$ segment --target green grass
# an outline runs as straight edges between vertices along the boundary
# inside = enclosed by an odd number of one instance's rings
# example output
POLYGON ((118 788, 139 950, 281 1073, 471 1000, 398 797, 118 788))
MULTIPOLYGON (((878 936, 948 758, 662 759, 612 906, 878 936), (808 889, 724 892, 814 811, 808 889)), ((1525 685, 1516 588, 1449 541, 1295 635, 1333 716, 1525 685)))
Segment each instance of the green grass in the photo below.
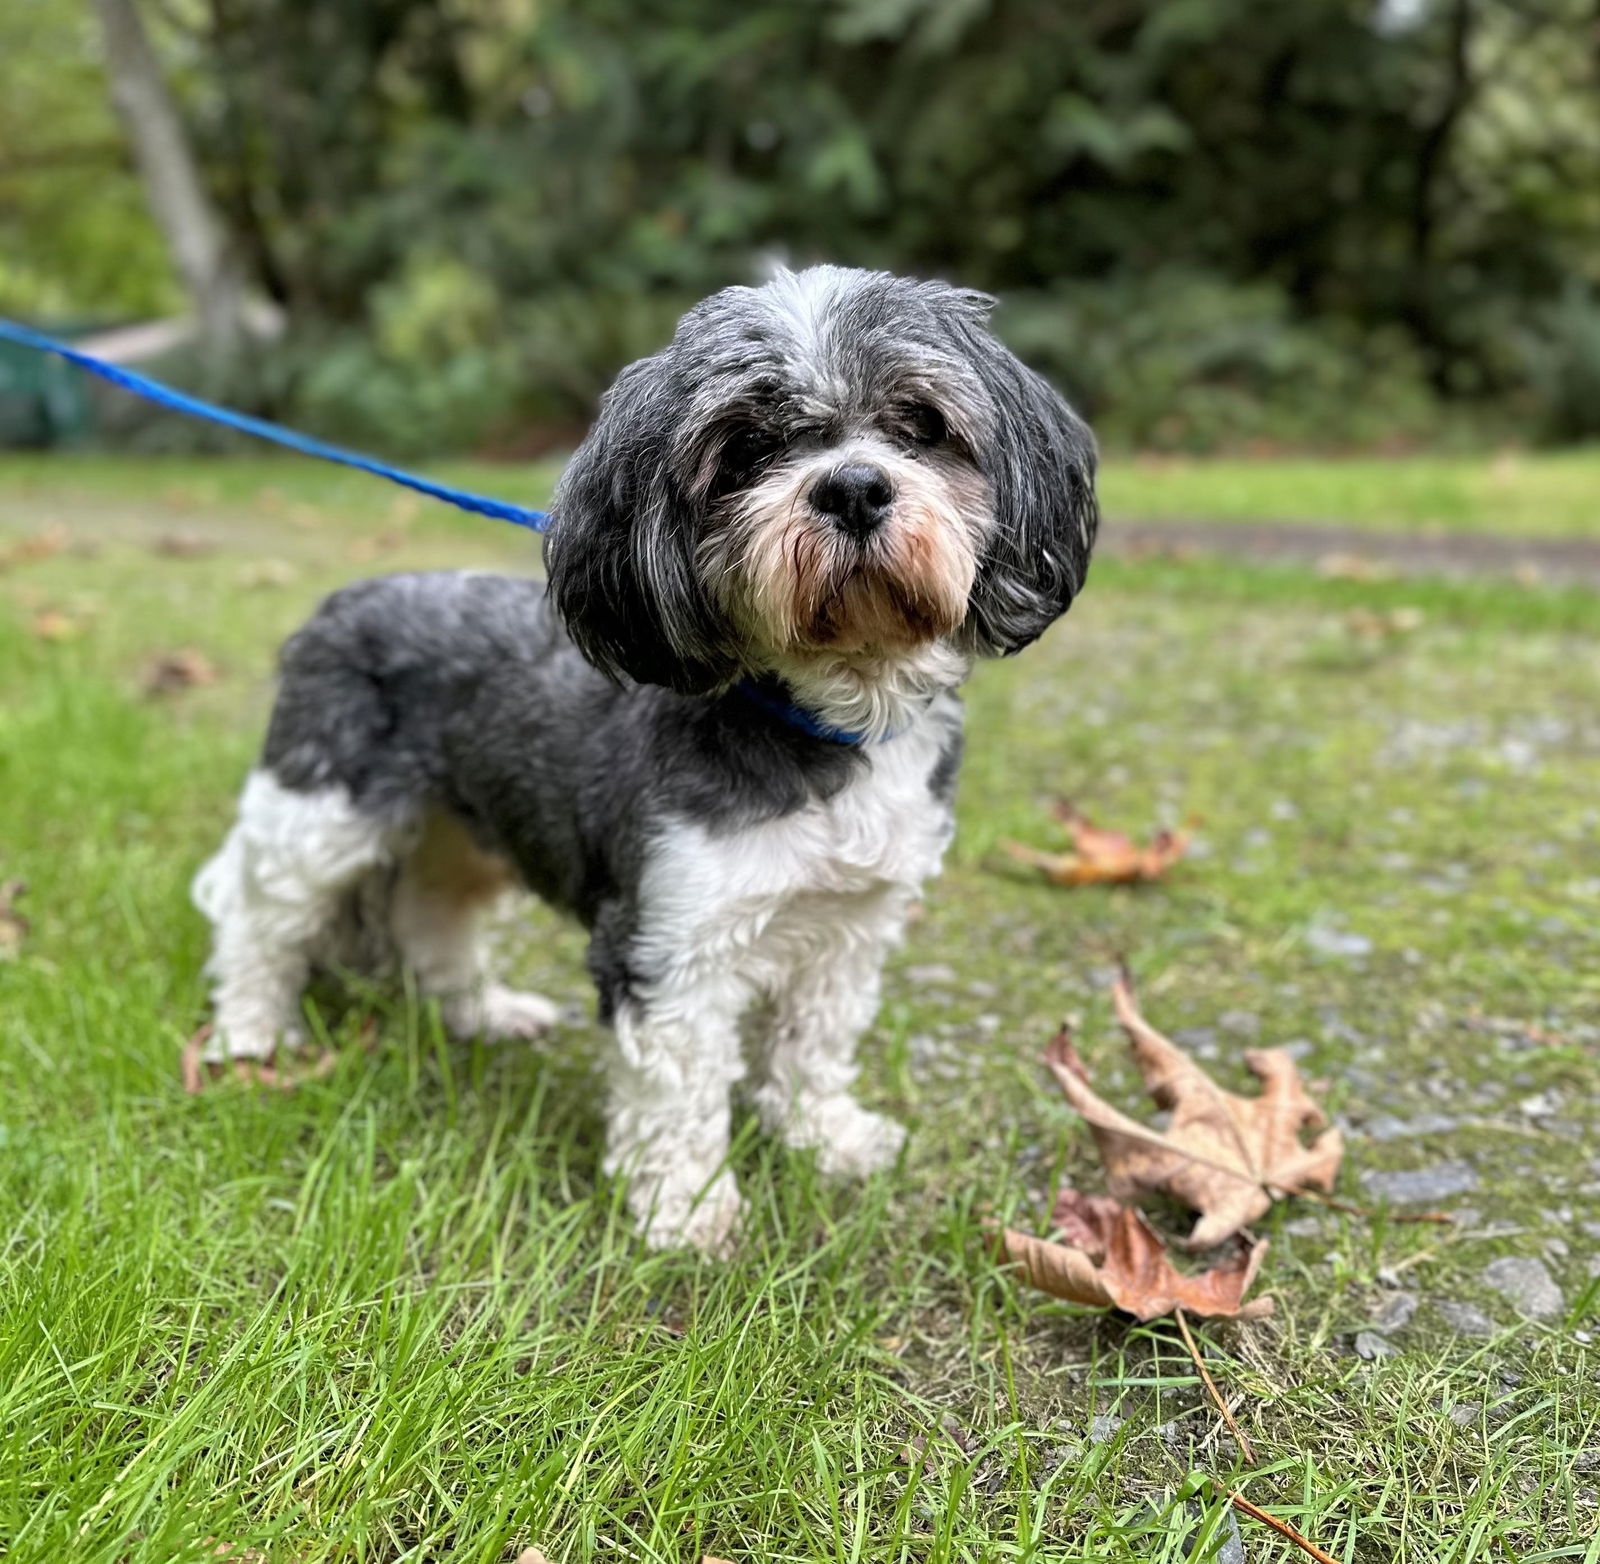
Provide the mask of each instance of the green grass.
MULTIPOLYGON (((306 466, 98 463, 0 465, 0 540, 62 524, 70 547, 0 574, 0 878, 25 877, 33 933, 0 975, 0 1542, 6 1561, 153 1564, 193 1559, 501 1561, 536 1543, 554 1560, 1178 1560, 1213 1556, 1223 1518, 1200 1478, 1236 1484, 1349 1564, 1599 1561, 1600 1395, 1593 1257, 1600 1212, 1600 630, 1583 595, 1512 585, 1335 582, 1230 562, 1102 562, 1082 603, 1039 647, 974 679, 958 841, 900 958, 865 1050, 864 1094, 913 1125, 903 1165, 861 1186, 835 1186, 743 1123, 734 1156, 753 1211, 746 1247, 726 1266, 639 1251, 599 1163, 594 1029, 573 1025, 542 1049, 453 1045, 405 995, 365 994, 315 1015, 341 1056, 334 1076, 291 1095, 179 1089, 177 1050, 203 1015, 203 930, 185 885, 223 830, 268 709, 273 646, 325 589, 354 575, 411 564, 529 565, 527 538, 306 466), (1262 1460, 1243 1470, 1172 1331, 1088 1315, 1021 1291, 981 1237, 990 1213, 1041 1224, 1058 1176, 1097 1186, 1091 1143, 1043 1080, 1038 1054, 1064 1011, 1076 1012, 1098 1085, 1130 1107, 1137 1087, 1107 1014, 1106 973, 1125 954, 1151 1014, 1240 1083, 1242 1045, 1292 1041, 1353 1133, 1341 1194, 1362 1201, 1362 1173, 1466 1158, 1478 1173, 1457 1229, 1392 1225, 1296 1204, 1267 1219, 1272 1322, 1205 1330, 1218 1377, 1262 1460), (1199 851, 1160 888, 1062 893, 1009 870, 998 850, 1007 836, 1052 844, 1049 802, 1063 792, 1111 824, 1201 817, 1199 851), (1547 1256, 1568 1316, 1524 1323, 1482 1281, 1484 1265, 1503 1254, 1547 1256), (1348 1349, 1398 1279, 1424 1300, 1392 1359, 1367 1364, 1348 1349), (220 682, 157 702, 139 692, 148 659, 183 644, 203 650, 220 682), (1449 1114, 1456 1127, 1398 1140, 1359 1133, 1377 1115, 1449 1114), (1453 1335, 1435 1301, 1474 1302, 1501 1327, 1487 1342, 1453 1335), (216 543, 209 554, 168 558, 148 545, 178 529, 216 543), (1358 960, 1323 952, 1329 927, 1371 941, 1358 960), (1418 606, 1419 628, 1373 628, 1374 612, 1418 606), (47 609, 79 629, 59 643, 30 632, 47 609), (1088 1437, 1096 1415, 1123 1419, 1105 1443, 1088 1437)), ((532 910, 501 931, 514 978, 587 1007, 581 936, 532 910)), ((1301 1557, 1247 1520, 1240 1523, 1250 1564, 1301 1557)))
POLYGON ((1558 453, 1507 452, 1497 457, 1464 456, 1235 459, 1108 457, 1103 471, 1102 496, 1107 514, 1116 517, 1337 523, 1372 529, 1513 534, 1520 536, 1600 536, 1600 453, 1589 450, 1558 453))

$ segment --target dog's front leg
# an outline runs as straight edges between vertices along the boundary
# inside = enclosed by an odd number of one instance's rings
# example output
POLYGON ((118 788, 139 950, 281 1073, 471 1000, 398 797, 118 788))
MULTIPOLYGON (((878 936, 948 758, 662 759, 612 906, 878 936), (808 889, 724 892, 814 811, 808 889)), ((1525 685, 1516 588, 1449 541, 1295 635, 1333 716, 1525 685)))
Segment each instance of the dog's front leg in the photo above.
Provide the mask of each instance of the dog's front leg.
POLYGON ((826 1173, 862 1176, 893 1163, 907 1134, 902 1124, 861 1106, 851 1091, 857 1074, 856 1047, 879 1007, 882 961, 901 928, 899 909, 887 904, 872 918, 850 929, 837 946, 798 965, 777 994, 766 1051, 765 1078, 753 1096, 764 1123, 790 1146, 816 1149, 819 1167, 826 1173))
POLYGON ((736 1241, 744 1206, 732 1173, 724 1165, 730 1138, 730 1091, 743 1073, 737 1022, 749 996, 736 982, 707 973, 653 984, 646 995, 625 1000, 617 1008, 610 1068, 605 1171, 629 1178, 628 1203, 648 1244, 659 1248, 690 1245, 710 1255, 725 1255, 736 1241))

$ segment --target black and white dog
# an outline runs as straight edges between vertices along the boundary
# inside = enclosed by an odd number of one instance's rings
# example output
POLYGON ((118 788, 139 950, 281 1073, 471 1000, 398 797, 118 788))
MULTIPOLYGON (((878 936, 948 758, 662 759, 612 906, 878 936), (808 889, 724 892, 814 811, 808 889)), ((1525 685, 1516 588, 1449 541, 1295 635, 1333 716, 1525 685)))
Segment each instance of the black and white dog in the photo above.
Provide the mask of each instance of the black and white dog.
POLYGON ((718 293, 687 314, 668 347, 624 370, 558 487, 546 546, 547 584, 483 574, 412 574, 360 583, 336 593, 286 645, 270 732, 224 847, 198 874, 194 898, 215 926, 213 1059, 261 1059, 295 1043, 300 994, 314 965, 372 967, 384 951, 410 969, 453 1033, 529 1037, 556 1020, 552 1003, 487 979, 475 930, 481 908, 516 883, 586 924, 601 1016, 609 1025, 606 1169, 630 1176, 629 1201, 649 1242, 723 1250, 737 1231, 742 1200, 724 1163, 746 1014, 761 1016, 752 1098, 766 1124, 834 1172, 862 1174, 893 1161, 905 1132, 852 1097, 855 1044, 877 1008, 881 965, 951 836, 962 717, 956 693, 975 657, 1015 653, 1061 616, 1082 585, 1096 529, 1093 438, 1061 398, 988 333, 985 295, 885 274, 821 267, 718 293))

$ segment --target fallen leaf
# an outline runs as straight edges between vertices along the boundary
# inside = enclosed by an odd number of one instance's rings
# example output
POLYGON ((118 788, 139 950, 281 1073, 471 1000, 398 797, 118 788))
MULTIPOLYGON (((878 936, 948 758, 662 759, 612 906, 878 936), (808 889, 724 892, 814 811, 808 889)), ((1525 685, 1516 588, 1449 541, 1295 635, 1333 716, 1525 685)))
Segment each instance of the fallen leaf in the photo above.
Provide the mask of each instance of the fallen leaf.
POLYGON ((239 584, 247 589, 280 588, 293 583, 297 577, 297 571, 293 565, 281 559, 265 559, 245 567, 239 574, 239 584))
POLYGON ((201 652, 191 647, 160 655, 147 669, 142 685, 146 697, 159 697, 184 689, 216 684, 218 677, 217 670, 201 652))
POLYGON ((1388 642, 1413 633, 1422 627, 1426 620, 1425 612, 1415 607, 1402 606, 1379 611, 1363 606, 1352 610, 1344 616, 1345 626, 1354 638, 1371 642, 1388 642))
POLYGON ((45 609, 34 615, 30 630, 37 639, 58 643, 75 638, 82 631, 80 621, 57 609, 45 609))
POLYGON ((27 891, 26 883, 18 878, 0 882, 0 960, 14 959, 30 929, 30 922, 16 909, 16 903, 27 891))
POLYGON ((549 1558, 537 1547, 530 1547, 519 1553, 516 1564, 550 1564, 549 1558))
POLYGON ((1318 574, 1327 579, 1340 579, 1370 582, 1390 579, 1394 574, 1393 569, 1383 562, 1368 556, 1352 553, 1334 552, 1322 556, 1317 563, 1318 574))
POLYGON ((1099 1148, 1113 1195, 1126 1200, 1146 1192, 1168 1192, 1200 1214, 1185 1246, 1199 1251, 1221 1243, 1267 1212, 1275 1198, 1310 1188, 1331 1190, 1343 1156, 1342 1136, 1307 1093, 1292 1057, 1283 1049, 1246 1050, 1244 1060, 1263 1085, 1259 1097, 1245 1098, 1221 1089, 1184 1053, 1143 1019, 1125 973, 1113 987, 1113 1003, 1146 1087, 1159 1107, 1172 1111, 1166 1131, 1152 1130, 1114 1109, 1095 1094, 1068 1031, 1061 1031, 1047 1049, 1047 1062, 1070 1104, 1089 1124, 1099 1148), (1299 1136, 1306 1128, 1324 1131, 1306 1145, 1299 1136))
POLYGON ((149 551, 159 557, 172 558, 197 558, 213 553, 217 546, 214 542, 196 533, 185 531, 172 531, 159 534, 149 543, 149 551))
POLYGON ((388 527, 376 533, 353 539, 346 547, 345 554, 350 561, 366 562, 400 548, 406 540, 404 532, 397 527, 388 527))
POLYGON ((185 1092, 190 1096, 198 1095, 209 1085, 230 1072, 239 1082, 291 1092, 304 1082, 326 1078, 337 1067, 337 1056, 327 1049, 291 1063, 269 1060, 233 1059, 226 1065, 203 1060, 203 1049, 213 1030, 209 1023, 200 1027, 185 1044, 180 1059, 180 1072, 185 1092))
POLYGON ((1063 1236, 1058 1242, 1006 1228, 1001 1236, 1008 1259, 1022 1267, 1030 1284, 1054 1296, 1093 1307, 1117 1308, 1145 1322, 1168 1315, 1180 1307, 1196 1316, 1257 1318, 1272 1310, 1270 1297, 1243 1303, 1268 1246, 1266 1240, 1236 1242, 1234 1255, 1211 1269, 1190 1275, 1175 1268, 1162 1240, 1141 1213, 1112 1199, 1064 1188, 1059 1192, 1053 1220, 1063 1236))
POLYGON ((0 548, 0 571, 16 565, 48 558, 62 551, 68 541, 68 535, 64 527, 56 525, 0 548))
POLYGON ((1052 881, 1063 886, 1148 882, 1160 878, 1187 852, 1190 840, 1188 831, 1159 830, 1143 848, 1125 833, 1096 826, 1070 803, 1062 801, 1054 811, 1072 835, 1073 847, 1066 853, 1050 853, 1009 841, 1002 846, 1015 861, 1043 870, 1052 881))

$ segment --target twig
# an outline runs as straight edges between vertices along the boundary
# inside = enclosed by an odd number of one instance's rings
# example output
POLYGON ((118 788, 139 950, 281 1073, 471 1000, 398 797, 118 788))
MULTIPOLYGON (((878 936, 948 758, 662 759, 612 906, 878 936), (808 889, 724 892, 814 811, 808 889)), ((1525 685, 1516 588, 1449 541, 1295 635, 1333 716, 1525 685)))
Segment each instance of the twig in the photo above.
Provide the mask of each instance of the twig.
POLYGON ((1297 1531, 1294 1527, 1257 1506, 1230 1489, 1224 1489, 1229 1502, 1242 1513, 1267 1525, 1321 1564, 1339 1564, 1338 1560, 1297 1531))
POLYGON ((1247 1463, 1254 1466, 1257 1458, 1251 1443, 1234 1418, 1219 1391, 1203 1360, 1188 1324, 1184 1309, 1180 1305, 1174 1312, 1176 1322, 1186 1347, 1198 1370, 1204 1385, 1219 1411, 1224 1422, 1234 1436, 1247 1463))
MULTIPOLYGON (((1291 1187, 1284 1192, 1290 1195, 1306 1198, 1339 1212, 1367 1220, 1373 1220, 1376 1214, 1373 1210, 1355 1203, 1342 1200, 1306 1187, 1291 1187)), ((1454 1225, 1456 1219, 1453 1214, 1441 1211, 1428 1211, 1419 1213, 1387 1213, 1387 1221, 1397 1224, 1421 1224, 1454 1225)))

